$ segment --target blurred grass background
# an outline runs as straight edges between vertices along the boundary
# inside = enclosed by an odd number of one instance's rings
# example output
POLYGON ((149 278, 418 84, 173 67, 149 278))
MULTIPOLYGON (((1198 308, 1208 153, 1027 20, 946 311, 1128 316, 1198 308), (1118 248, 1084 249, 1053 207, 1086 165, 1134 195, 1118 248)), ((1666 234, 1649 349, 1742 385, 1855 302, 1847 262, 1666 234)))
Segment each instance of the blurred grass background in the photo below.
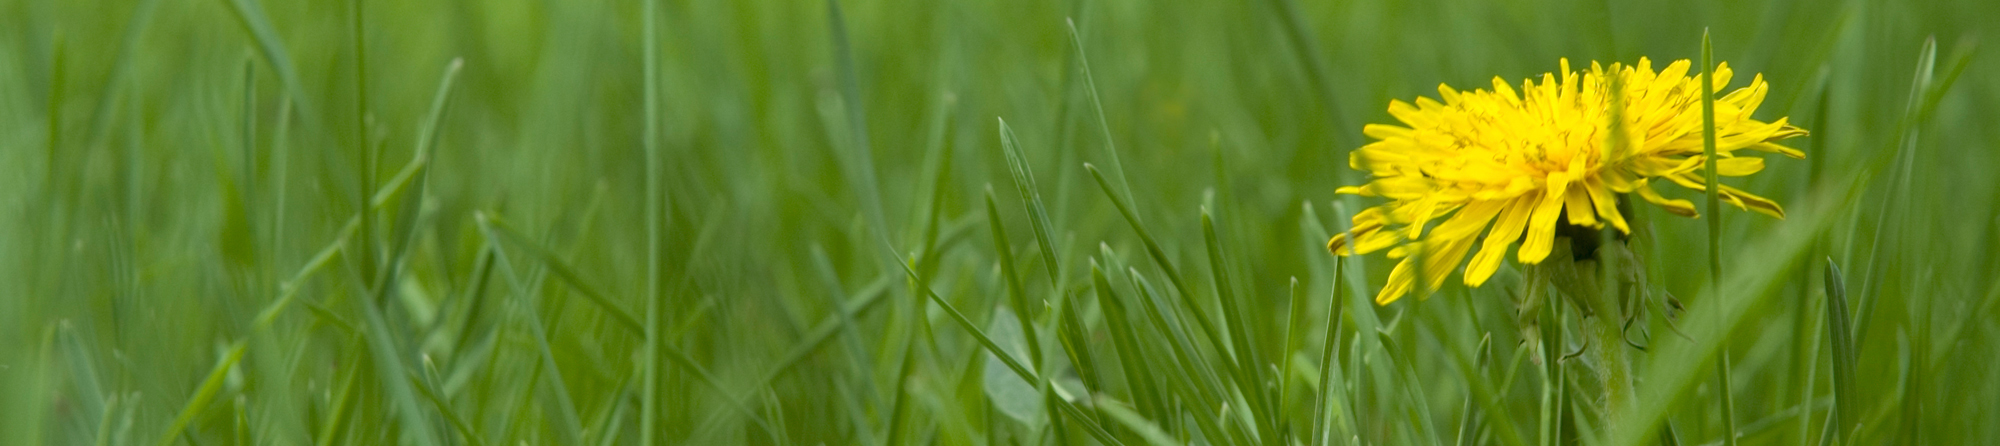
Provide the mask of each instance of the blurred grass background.
POLYGON ((1170 2, 1066 0, 987 2, 778 1, 528 1, 0 0, 0 315, 0 444, 1045 444, 1050 443, 1573 444, 1610 428, 1593 416, 1590 365, 1557 355, 1594 347, 1572 332, 1576 316, 1544 318, 1537 345, 1516 322, 1517 264, 1480 290, 1451 284, 1435 296, 1378 307, 1368 303, 1391 264, 1379 255, 1351 258, 1340 272, 1322 244, 1369 200, 1332 194, 1364 179, 1345 165, 1365 123, 1388 122, 1387 101, 1540 76, 1558 62, 1696 59, 1703 29, 1713 32, 1717 59, 1772 82, 1760 119, 1787 116, 1810 131, 1807 160, 1771 159, 1769 170, 1734 184, 1784 203, 1788 221, 1725 210, 1723 297, 1708 296, 1703 224, 1638 205, 1649 290, 1687 306, 1674 326, 1654 315, 1631 329, 1644 409, 1625 439, 1707 444, 1973 444, 2000 440, 2000 275, 2000 156, 1994 45, 1977 45, 2000 19, 2000 4, 1972 0, 1807 2, 1327 1, 1170 2), (1734 362, 1726 387, 1707 373, 1724 353, 1734 362))

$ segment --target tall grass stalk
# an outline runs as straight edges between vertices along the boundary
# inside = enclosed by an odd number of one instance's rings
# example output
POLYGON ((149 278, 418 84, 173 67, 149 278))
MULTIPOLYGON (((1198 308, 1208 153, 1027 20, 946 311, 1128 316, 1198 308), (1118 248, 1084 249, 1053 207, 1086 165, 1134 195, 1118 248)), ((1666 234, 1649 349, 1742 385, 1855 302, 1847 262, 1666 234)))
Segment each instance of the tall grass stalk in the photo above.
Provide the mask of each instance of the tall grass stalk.
MULTIPOLYGON (((1715 118, 1715 85, 1713 76, 1716 66, 1713 61, 1713 49, 1708 31, 1704 30, 1702 40, 1701 105, 1703 125, 1703 152, 1706 200, 1705 208, 1708 232, 1707 236, 1709 277, 1709 292, 1712 299, 1722 299, 1721 220, 1722 211, 1720 207, 1719 194, 1720 185, 1717 170, 1717 140, 1715 118)), ((1724 427, 1723 441, 1726 446, 1737 446, 1737 431, 1734 416, 1735 409, 1731 384, 1731 359, 1726 347, 1716 367, 1716 390, 1719 396, 1720 413, 1724 427)), ((1723 306, 1715 306, 1719 311, 1723 306)), ((1720 318, 1720 314, 1710 316, 1720 318)))

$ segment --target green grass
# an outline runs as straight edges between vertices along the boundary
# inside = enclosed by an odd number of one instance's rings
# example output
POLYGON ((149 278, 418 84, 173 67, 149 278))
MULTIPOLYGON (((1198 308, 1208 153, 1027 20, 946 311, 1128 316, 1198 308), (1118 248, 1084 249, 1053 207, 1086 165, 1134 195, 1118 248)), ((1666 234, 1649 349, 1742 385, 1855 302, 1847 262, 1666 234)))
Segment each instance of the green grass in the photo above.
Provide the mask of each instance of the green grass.
POLYGON ((1784 2, 1335 1, 712 2, 0 0, 0 396, 0 444, 1036 444, 1559 445, 1582 444, 1986 444, 2000 439, 2000 272, 2000 135, 1988 123, 2000 105, 1991 2, 1784 2), (1771 157, 1764 173, 1724 181, 1786 205, 1784 221, 1706 203, 1701 221, 1635 205, 1631 263, 1607 262, 1605 279, 1630 271, 1642 310, 1617 343, 1536 271, 1511 261, 1481 289, 1457 285, 1382 307, 1371 303, 1392 265, 1382 254, 1336 258, 1323 245, 1373 200, 1332 193, 1365 178, 1346 164, 1366 122, 1391 122, 1387 102, 1553 71, 1557 62, 1707 59, 1736 69, 1739 86, 1759 72, 1772 84, 1758 118, 1787 117, 1808 130, 1806 161, 1771 157), (1632 411, 1604 418, 1603 352, 1631 357, 1632 411))

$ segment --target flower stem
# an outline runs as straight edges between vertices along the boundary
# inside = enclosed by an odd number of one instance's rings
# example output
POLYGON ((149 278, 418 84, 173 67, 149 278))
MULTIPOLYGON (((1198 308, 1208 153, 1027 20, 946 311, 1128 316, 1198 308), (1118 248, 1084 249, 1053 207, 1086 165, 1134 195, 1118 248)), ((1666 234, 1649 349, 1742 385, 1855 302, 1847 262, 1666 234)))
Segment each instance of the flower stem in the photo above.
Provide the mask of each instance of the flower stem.
MULTIPOLYGON (((1605 438, 1614 438, 1625 417, 1637 409, 1636 398, 1631 371, 1631 354, 1624 336, 1618 283, 1619 269, 1630 266, 1621 264, 1622 255, 1604 255, 1613 244, 1594 244, 1587 256, 1571 262, 1565 255, 1546 263, 1548 278, 1568 300, 1589 314, 1584 323, 1593 365, 1603 384, 1602 414, 1605 438)), ((1558 249, 1576 243, 1579 237, 1562 237, 1557 240, 1558 249)), ((1570 252, 1567 248, 1557 252, 1570 252)))
POLYGON ((1596 356, 1596 365, 1603 383, 1605 398, 1603 415, 1607 438, 1615 438, 1610 430, 1618 428, 1624 420, 1625 415, 1636 409, 1635 392, 1631 375, 1631 353, 1626 347, 1616 305, 1601 293, 1592 293, 1598 295, 1585 298, 1591 301, 1592 316, 1585 322, 1595 345, 1591 347, 1596 356))

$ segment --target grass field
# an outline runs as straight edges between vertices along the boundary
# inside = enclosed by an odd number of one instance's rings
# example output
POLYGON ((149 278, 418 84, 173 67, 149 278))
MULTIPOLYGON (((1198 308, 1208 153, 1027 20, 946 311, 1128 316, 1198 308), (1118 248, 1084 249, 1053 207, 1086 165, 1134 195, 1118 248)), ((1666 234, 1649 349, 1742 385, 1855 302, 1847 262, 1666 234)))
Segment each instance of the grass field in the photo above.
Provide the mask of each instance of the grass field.
MULTIPOLYGON (((1279 0, 759 1, 0 0, 0 444, 1325 444, 1676 445, 1981 444, 2000 441, 2000 80, 1999 3, 1978 0, 1665 2, 1279 0), (1446 286, 1380 307, 1371 302, 1395 262, 1381 253, 1335 258, 1325 244, 1378 199, 1333 193, 1369 179, 1347 165, 1367 123, 1393 123, 1389 102, 1533 78, 1571 63, 1700 60, 1705 29, 1741 87, 1760 72, 1771 85, 1758 119, 1786 117, 1812 135, 1788 141, 1806 160, 1771 156, 1763 173, 1725 181, 1785 205, 1785 220, 1726 208, 1692 219, 1634 205, 1631 271, 1642 271, 1620 344, 1585 333, 1600 320, 1528 286, 1539 276, 1510 258, 1484 287, 1446 286), (1607 410, 1606 363, 1629 356, 1636 410, 1607 410)), ((1667 196, 1704 204, 1702 192, 1662 187, 1667 196)))

